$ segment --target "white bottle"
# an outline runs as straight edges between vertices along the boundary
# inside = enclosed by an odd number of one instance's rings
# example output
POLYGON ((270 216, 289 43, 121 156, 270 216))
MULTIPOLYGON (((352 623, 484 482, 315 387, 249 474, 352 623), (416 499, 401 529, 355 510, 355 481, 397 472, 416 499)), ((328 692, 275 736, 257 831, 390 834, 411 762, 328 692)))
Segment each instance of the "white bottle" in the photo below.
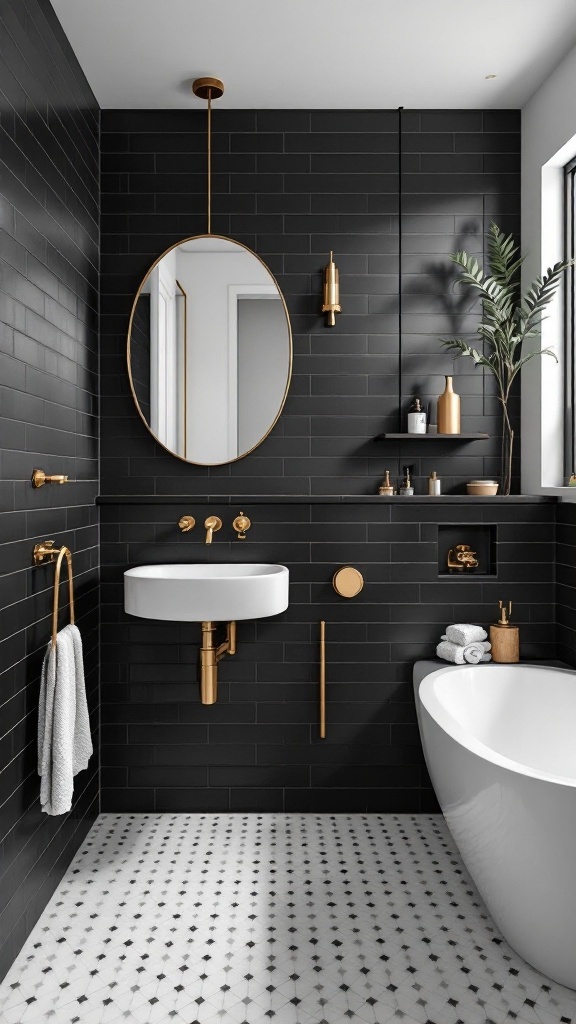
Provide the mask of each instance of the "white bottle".
POLYGON ((428 492, 429 496, 437 496, 441 495, 441 480, 437 476, 436 471, 432 471, 428 480, 428 492))
POLYGON ((407 416, 408 423, 407 430, 409 434, 425 434, 427 421, 426 412, 422 409, 419 397, 415 397, 414 401, 407 416))

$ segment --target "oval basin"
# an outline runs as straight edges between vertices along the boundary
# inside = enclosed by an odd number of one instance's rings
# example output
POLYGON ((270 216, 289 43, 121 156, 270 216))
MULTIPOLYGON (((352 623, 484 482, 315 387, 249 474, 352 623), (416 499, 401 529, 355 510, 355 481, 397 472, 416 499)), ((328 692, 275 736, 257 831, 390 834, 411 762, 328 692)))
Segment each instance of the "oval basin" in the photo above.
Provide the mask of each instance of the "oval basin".
POLYGON ((212 621, 219 622, 267 617, 282 613, 288 606, 289 569, 279 564, 193 564, 166 564, 138 566, 126 571, 124 577, 125 611, 132 615, 151 619, 177 621, 212 621))

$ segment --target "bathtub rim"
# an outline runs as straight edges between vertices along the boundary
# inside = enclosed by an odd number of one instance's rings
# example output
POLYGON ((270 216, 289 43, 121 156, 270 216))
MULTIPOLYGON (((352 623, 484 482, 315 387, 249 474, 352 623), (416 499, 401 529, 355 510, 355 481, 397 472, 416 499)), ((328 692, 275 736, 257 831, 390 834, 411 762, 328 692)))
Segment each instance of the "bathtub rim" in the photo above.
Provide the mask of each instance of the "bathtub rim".
POLYGON ((537 769, 499 753, 470 733, 455 719, 438 696, 436 684, 442 677, 459 672, 511 671, 515 674, 529 668, 537 669, 544 673, 560 673, 574 676, 576 685, 576 671, 572 669, 534 664, 490 664, 480 665, 447 665, 438 667, 425 674, 415 687, 418 701, 438 727, 462 747, 481 758, 512 772, 544 782, 569 788, 576 788, 576 777, 562 775, 537 769))

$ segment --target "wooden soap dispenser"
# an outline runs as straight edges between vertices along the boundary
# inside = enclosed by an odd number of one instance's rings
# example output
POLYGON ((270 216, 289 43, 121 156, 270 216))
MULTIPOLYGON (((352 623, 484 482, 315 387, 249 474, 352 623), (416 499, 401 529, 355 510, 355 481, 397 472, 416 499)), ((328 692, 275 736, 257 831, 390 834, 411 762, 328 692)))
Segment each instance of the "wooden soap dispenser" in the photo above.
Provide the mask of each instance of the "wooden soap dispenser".
POLYGON ((519 628, 511 625, 510 620, 512 613, 512 602, 508 602, 508 609, 500 599, 499 603, 500 617, 497 623, 490 626, 490 642, 492 646, 491 652, 493 661, 497 663, 519 663, 519 628))

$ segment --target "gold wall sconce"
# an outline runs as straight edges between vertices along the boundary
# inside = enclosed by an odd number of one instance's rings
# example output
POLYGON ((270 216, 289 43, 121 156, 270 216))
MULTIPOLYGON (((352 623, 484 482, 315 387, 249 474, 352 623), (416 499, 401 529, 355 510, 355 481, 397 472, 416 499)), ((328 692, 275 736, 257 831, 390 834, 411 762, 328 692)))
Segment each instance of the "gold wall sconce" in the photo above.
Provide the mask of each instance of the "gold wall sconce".
POLYGON ((333 260, 333 252, 330 250, 330 257, 324 271, 323 298, 322 313, 327 313, 326 326, 335 327, 335 313, 340 313, 341 311, 339 288, 339 272, 333 260))
POLYGON ((69 481, 68 475, 48 475, 41 469, 34 469, 31 479, 34 488, 39 488, 46 484, 52 483, 57 484, 63 484, 69 481))

